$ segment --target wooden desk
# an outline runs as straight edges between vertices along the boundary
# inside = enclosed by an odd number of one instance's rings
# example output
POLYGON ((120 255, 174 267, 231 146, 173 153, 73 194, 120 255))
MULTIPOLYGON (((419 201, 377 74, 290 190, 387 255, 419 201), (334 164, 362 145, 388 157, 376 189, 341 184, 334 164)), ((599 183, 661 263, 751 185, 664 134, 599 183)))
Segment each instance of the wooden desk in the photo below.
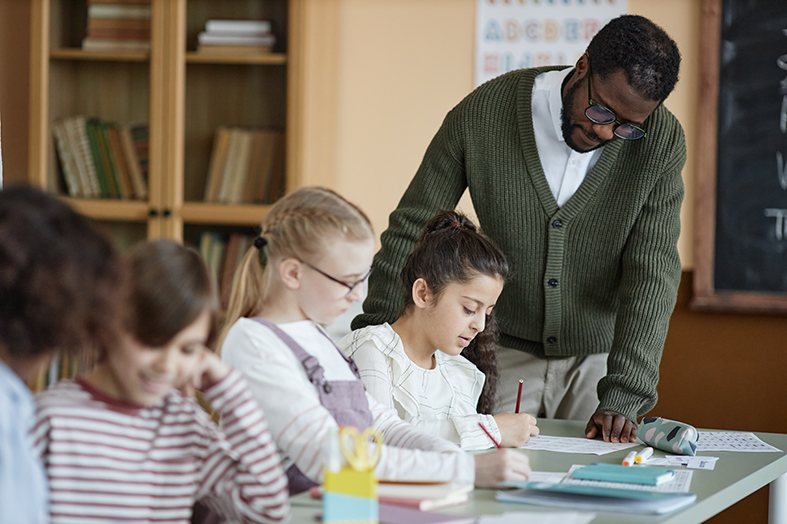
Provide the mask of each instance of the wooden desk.
MULTIPOLYGON (((691 524, 703 522, 762 487, 771 483, 769 524, 787 524, 787 453, 752 453, 708 452, 702 454, 720 457, 713 471, 694 470, 690 492, 697 494, 697 502, 681 511, 659 516, 622 513, 599 512, 594 523, 615 524, 656 523, 671 524, 691 524)), ((567 471, 572 464, 589 464, 595 462, 620 463, 629 450, 599 456, 538 451, 527 451, 533 471, 567 471)), ((529 505, 497 502, 493 499, 497 490, 477 489, 472 494, 468 504, 439 511, 446 514, 467 515, 499 514, 510 511, 555 511, 560 508, 554 509, 529 505)), ((544 435, 582 437, 586 422, 547 420, 539 420, 539 426, 544 435)), ((314 516, 320 511, 320 502, 310 499, 306 493, 291 498, 294 523, 315 522, 314 516)), ((764 441, 782 450, 787 450, 787 434, 755 433, 764 441)), ((654 457, 664 456, 664 452, 656 450, 654 457)))

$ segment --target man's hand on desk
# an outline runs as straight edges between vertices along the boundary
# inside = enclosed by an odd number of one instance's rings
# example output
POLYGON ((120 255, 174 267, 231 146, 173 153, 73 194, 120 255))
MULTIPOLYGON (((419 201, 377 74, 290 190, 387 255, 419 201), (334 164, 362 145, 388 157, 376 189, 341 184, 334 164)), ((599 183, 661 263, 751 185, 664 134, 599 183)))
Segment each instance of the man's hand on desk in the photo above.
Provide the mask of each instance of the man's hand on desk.
POLYGON ((632 442, 636 439, 637 433, 637 424, 627 418, 623 415, 612 411, 600 411, 593 414, 586 427, 586 437, 590 439, 596 438, 600 434, 605 442, 625 443, 632 442))

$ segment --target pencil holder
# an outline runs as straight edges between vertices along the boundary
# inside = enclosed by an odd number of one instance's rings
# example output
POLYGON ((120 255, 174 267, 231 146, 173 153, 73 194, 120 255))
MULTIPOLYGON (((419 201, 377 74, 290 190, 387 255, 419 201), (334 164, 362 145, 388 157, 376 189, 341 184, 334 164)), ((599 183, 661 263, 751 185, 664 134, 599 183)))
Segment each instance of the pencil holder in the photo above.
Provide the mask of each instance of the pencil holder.
POLYGON ((323 514, 323 522, 337 524, 341 523, 376 524, 379 518, 377 487, 377 480, 372 470, 366 471, 358 471, 350 467, 343 467, 337 472, 326 471, 324 479, 324 491, 322 496, 323 514))
POLYGON ((658 417, 645 417, 641 422, 638 434, 640 439, 648 445, 671 453, 694 456, 696 452, 698 437, 698 431, 692 426, 684 423, 658 417))
POLYGON ((377 480, 374 470, 380 455, 382 438, 379 432, 369 427, 361 434, 355 427, 343 427, 339 429, 337 444, 348 465, 338 467, 338 456, 331 459, 332 464, 324 472, 324 482, 322 499, 323 509, 322 522, 336 524, 377 524, 379 520, 379 513, 377 489, 377 480), (369 439, 374 439, 374 447, 369 446, 369 439))

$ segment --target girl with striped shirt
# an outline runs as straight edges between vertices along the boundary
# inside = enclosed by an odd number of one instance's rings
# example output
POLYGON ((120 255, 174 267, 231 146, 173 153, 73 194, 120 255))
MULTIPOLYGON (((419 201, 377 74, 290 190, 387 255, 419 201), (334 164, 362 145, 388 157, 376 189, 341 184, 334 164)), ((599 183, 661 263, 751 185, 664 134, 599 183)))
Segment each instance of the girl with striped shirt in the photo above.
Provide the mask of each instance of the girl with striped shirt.
POLYGON ((305 187, 277 201, 264 220, 260 237, 244 258, 234 280, 222 348, 222 359, 243 373, 267 415, 289 479, 291 493, 299 493, 320 482, 330 454, 332 436, 338 426, 374 427, 382 433, 385 442, 376 469, 377 478, 397 480, 439 480, 490 486, 509 479, 525 480, 530 472, 527 455, 519 451, 502 450, 471 456, 449 441, 424 432, 407 423, 366 393, 354 363, 340 352, 319 325, 331 323, 361 297, 360 285, 369 275, 375 244, 370 221, 358 208, 330 190, 305 187))
POLYGON ((195 251, 165 240, 138 245, 126 256, 130 301, 126 336, 117 346, 104 349, 96 369, 79 379, 62 381, 37 397, 38 417, 32 435, 47 472, 51 492, 50 517, 54 524, 105 522, 146 522, 189 523, 195 501, 204 502, 214 513, 246 523, 281 522, 289 519, 287 482, 265 419, 243 378, 207 349, 214 327, 217 301, 203 261, 195 251), (217 428, 191 395, 198 388, 222 420, 222 429, 217 428))

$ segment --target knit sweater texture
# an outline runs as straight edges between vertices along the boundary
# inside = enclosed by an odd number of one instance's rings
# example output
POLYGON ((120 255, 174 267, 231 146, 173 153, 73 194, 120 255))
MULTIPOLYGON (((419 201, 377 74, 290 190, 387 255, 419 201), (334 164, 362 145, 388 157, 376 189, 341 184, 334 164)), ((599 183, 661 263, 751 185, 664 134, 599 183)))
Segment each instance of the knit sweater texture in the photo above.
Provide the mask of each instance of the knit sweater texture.
POLYGON ((495 308, 501 332, 500 344, 545 358, 577 356, 609 352, 607 376, 598 383, 599 409, 618 412, 633 420, 653 408, 657 399, 658 368, 682 272, 677 247, 680 228, 680 208, 684 192, 681 171, 686 160, 685 139, 680 123, 662 104, 645 121, 646 138, 634 141, 615 140, 607 145, 574 195, 559 209, 547 183, 536 147, 531 114, 531 92, 538 73, 560 68, 548 67, 513 71, 480 86, 449 112, 427 150, 424 159, 381 236, 381 248, 376 256, 364 313, 353 320, 352 329, 396 320, 402 305, 400 271, 427 221, 440 209, 454 209, 467 187, 482 230, 505 252, 511 273, 495 308))

